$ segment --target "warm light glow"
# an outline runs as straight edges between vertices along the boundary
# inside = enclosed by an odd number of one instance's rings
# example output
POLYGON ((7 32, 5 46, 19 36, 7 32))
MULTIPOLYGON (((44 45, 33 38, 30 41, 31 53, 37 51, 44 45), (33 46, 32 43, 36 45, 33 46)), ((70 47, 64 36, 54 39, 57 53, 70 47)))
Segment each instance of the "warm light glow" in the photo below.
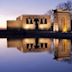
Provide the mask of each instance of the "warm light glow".
POLYGON ((23 28, 27 30, 30 29, 35 29, 35 24, 23 24, 23 28))
POLYGON ((24 43, 35 43, 35 39, 31 38, 26 39, 28 38, 24 39, 23 42, 24 43))
POLYGON ((30 29, 30 26, 29 25, 25 25, 24 29, 25 28, 26 29, 30 29))
POLYGON ((63 39, 61 43, 62 43, 63 47, 66 49, 70 49, 71 43, 71 41, 66 39, 63 39))
POLYGON ((55 47, 58 48, 59 44, 59 39, 54 39, 53 42, 55 47))
POLYGON ((48 29, 52 26, 49 24, 39 24, 39 29, 43 29, 41 30, 46 29, 48 29))
POLYGON ((67 32, 67 25, 66 20, 63 16, 62 21, 62 32, 67 32))
POLYGON ((54 24, 54 31, 58 31, 59 29, 57 24, 54 24))
POLYGON ((63 30, 63 32, 67 32, 67 27, 64 27, 63 30))

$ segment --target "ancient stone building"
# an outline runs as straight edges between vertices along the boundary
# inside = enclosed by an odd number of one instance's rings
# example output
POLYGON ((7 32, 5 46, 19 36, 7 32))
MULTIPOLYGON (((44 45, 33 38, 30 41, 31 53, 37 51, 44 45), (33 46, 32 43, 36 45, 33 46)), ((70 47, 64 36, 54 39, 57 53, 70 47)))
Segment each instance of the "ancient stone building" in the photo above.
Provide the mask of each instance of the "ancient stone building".
POLYGON ((45 30, 49 30, 51 27, 51 23, 50 16, 46 15, 48 16, 44 15, 23 15, 18 17, 17 16, 16 21, 9 21, 8 19, 7 24, 7 28, 10 29, 18 28, 19 29, 32 30, 36 29, 45 30))
POLYGON ((49 15, 22 15, 16 18, 16 20, 8 20, 7 23, 7 29, 17 29, 30 30, 46 30, 53 31, 51 30, 55 31, 60 32, 58 31, 63 32, 67 32, 71 31, 71 17, 69 12, 67 11, 58 10, 54 10, 54 22, 52 25, 51 18, 49 15))
POLYGON ((71 31, 71 22, 70 13, 67 11, 58 10, 54 10, 54 20, 53 31, 57 31, 66 32, 71 31))
POLYGON ((21 27, 21 21, 12 20, 8 20, 7 23, 7 29, 20 29, 21 27))

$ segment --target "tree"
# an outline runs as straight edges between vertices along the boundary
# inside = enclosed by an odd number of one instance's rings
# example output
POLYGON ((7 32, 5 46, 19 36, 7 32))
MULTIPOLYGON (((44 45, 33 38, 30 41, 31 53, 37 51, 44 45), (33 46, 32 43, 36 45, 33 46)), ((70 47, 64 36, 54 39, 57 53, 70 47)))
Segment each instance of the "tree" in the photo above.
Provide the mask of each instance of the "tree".
POLYGON ((50 10, 46 12, 45 15, 47 15, 51 16, 52 23, 53 21, 54 15, 53 10, 50 10))
POLYGON ((56 9, 66 10, 71 11, 72 11, 72 2, 70 1, 66 1, 68 2, 61 3, 57 5, 56 9))
POLYGON ((54 13, 52 12, 54 11, 50 10, 46 12, 45 15, 50 15, 50 16, 54 13))

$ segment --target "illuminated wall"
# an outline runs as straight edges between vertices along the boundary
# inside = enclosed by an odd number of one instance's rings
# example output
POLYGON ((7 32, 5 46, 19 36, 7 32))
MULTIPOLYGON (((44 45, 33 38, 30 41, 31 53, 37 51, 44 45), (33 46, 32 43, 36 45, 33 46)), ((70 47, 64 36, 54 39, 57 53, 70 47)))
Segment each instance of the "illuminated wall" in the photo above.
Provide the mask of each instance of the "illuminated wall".
POLYGON ((21 28, 21 21, 9 20, 7 22, 7 30, 9 27, 9 29, 11 28, 16 29, 14 28, 18 29, 16 28, 21 28))
POLYGON ((51 28, 51 20, 50 16, 40 16, 39 19, 40 17, 39 22, 39 29, 43 30, 47 30, 51 28))
POLYGON ((64 11, 58 10, 54 13, 54 29, 52 30, 56 31, 67 32, 71 30, 71 24, 70 13, 68 11, 64 11))
MULTIPOLYGON (((19 28, 27 30, 33 30, 37 29, 44 30, 50 30, 52 26, 51 21, 51 17, 48 15, 22 15, 18 17, 17 16, 16 21, 7 21, 7 28, 18 28, 19 30, 19 28)), ((57 31, 58 33, 58 31, 65 32, 71 31, 71 20, 69 12, 67 11, 56 10, 56 12, 54 12, 54 18, 53 31, 57 31)))
POLYGON ((33 18, 35 17, 31 16, 27 15, 29 16, 22 16, 22 29, 30 30, 34 30, 35 28, 34 19, 33 18))
POLYGON ((50 18, 51 20, 50 16, 46 15, 48 16, 44 15, 23 15, 18 17, 17 16, 16 21, 7 21, 7 28, 21 28, 27 30, 32 30, 36 29, 37 24, 38 26, 38 29, 43 30, 47 30, 51 28, 51 22, 50 18), (37 18, 38 19, 37 23, 36 23, 35 19, 37 18))

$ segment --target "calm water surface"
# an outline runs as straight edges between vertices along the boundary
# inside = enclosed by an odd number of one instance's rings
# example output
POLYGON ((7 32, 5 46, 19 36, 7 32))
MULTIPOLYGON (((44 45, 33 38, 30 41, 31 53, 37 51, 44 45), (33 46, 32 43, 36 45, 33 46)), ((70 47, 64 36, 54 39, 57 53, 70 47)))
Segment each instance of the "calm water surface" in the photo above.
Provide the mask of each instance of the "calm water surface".
POLYGON ((64 39, 58 40, 60 39, 55 39, 43 38, 37 39, 33 38, 19 39, 4 39, 6 38, 2 39, 1 37, 0 42, 0 72, 72 72, 72 41, 70 40, 64 39))

